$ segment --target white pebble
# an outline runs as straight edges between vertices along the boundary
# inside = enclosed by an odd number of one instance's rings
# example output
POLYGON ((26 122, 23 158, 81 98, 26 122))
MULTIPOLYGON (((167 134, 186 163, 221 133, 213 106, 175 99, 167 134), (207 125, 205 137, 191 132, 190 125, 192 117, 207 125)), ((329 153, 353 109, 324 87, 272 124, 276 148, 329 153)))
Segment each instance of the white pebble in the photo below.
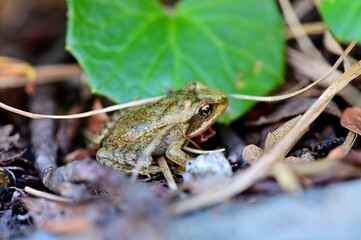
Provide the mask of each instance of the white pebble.
POLYGON ((200 180, 212 177, 223 179, 231 177, 232 173, 232 168, 228 161, 222 153, 217 152, 213 152, 206 155, 201 155, 194 159, 186 162, 186 171, 183 175, 184 180, 187 181, 200 180))

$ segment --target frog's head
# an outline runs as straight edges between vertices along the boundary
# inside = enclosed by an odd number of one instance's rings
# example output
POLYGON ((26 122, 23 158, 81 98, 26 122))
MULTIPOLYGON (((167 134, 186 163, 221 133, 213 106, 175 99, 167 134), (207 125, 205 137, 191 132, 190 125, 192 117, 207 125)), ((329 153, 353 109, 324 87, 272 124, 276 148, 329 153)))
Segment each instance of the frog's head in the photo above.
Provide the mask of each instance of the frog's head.
POLYGON ((228 102, 227 96, 224 92, 217 88, 209 87, 200 82, 193 81, 186 84, 182 89, 183 91, 193 93, 189 96, 195 96, 191 100, 191 105, 192 115, 189 121, 189 127, 187 131, 186 135, 191 138, 196 136, 207 130, 210 126, 216 122, 219 117, 223 114, 227 106, 228 102))

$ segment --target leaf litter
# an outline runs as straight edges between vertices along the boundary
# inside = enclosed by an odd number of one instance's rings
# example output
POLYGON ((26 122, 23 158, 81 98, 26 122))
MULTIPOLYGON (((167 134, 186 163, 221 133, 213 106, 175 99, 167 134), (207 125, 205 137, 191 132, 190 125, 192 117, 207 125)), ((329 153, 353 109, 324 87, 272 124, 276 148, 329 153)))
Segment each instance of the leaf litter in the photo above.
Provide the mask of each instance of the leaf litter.
MULTIPOLYGON (((14 134, 12 125, 5 125, 0 128, 1 185, 0 234, 3 239, 28 234, 36 229, 67 236, 80 233, 90 237, 113 239, 116 236, 122 236, 126 239, 161 239, 169 221, 173 217, 231 200, 242 201, 242 197, 249 197, 256 201, 260 195, 268 195, 283 192, 293 193, 303 189, 361 177, 360 153, 356 139, 360 129, 358 104, 354 101, 359 93, 351 96, 344 91, 356 88, 347 83, 360 75, 360 63, 355 63, 349 69, 346 64, 344 75, 340 70, 334 71, 329 79, 337 80, 329 86, 319 99, 301 98, 288 101, 277 105, 279 109, 255 121, 243 120, 234 124, 229 127, 233 133, 240 128, 237 123, 248 124, 248 127, 260 132, 268 126, 275 124, 273 128, 264 138, 260 137, 263 147, 244 142, 239 137, 242 133, 232 137, 225 127, 217 126, 217 133, 224 132, 226 138, 232 139, 232 143, 224 141, 229 154, 228 158, 233 174, 230 178, 213 180, 206 175, 211 171, 206 164, 189 172, 193 179, 184 182, 179 170, 173 163, 168 163, 164 158, 157 161, 165 177, 160 172, 147 178, 138 177, 137 181, 133 181, 102 166, 93 160, 95 152, 83 147, 68 155, 65 153, 75 149, 71 144, 77 141, 73 133, 79 131, 76 121, 68 126, 64 124, 58 138, 59 142, 54 139, 55 126, 53 120, 35 123, 39 128, 31 134, 33 138, 31 148, 35 156, 33 165, 32 159, 22 141, 23 135, 14 134), (326 130, 324 134, 317 128, 321 121, 319 116, 323 111, 332 114, 337 121, 342 111, 341 124, 345 129, 338 126, 332 126, 332 131, 326 130), (333 98, 337 93, 350 105, 355 107, 343 110, 345 103, 333 98), (296 155, 300 142, 308 147, 300 155, 296 155), (65 157, 60 159, 56 148, 60 146, 65 157), (306 136, 313 139, 313 145, 306 142, 306 136), (198 175, 197 171, 203 166, 205 170, 198 175), (311 137, 306 135, 311 132, 315 134, 311 137), (337 136, 346 136, 345 141, 337 136), (198 180, 204 178, 208 181, 198 180), (355 150, 350 149, 355 145, 355 150)), ((294 69, 308 78, 316 80, 329 73, 332 68, 327 62, 308 55, 294 49, 288 49, 288 60, 294 69), (295 59, 302 59, 298 64, 295 59)), ((208 139, 215 133, 211 132, 201 136, 209 141, 194 140, 203 147, 219 147, 214 139, 208 139)), ((41 108, 32 112, 51 114, 55 109, 51 106, 47 108, 40 104, 41 108)), ((45 98, 32 102, 54 102, 53 96, 42 93, 45 98)), ((43 90, 37 86, 34 94, 41 92, 50 92, 55 87, 48 86, 43 90)))

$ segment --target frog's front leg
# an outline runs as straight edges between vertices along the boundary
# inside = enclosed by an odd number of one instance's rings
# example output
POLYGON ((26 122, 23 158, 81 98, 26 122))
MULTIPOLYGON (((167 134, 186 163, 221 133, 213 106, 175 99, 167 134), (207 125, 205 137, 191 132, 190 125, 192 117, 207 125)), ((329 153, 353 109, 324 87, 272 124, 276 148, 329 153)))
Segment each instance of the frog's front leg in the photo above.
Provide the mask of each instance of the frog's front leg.
MULTIPOLYGON (((135 168, 137 167, 138 160, 141 154, 137 152, 122 152, 123 148, 116 146, 106 146, 99 149, 96 155, 97 161, 106 166, 110 168, 122 172, 129 173, 136 172, 135 168)), ((139 167, 138 173, 148 175, 148 173, 152 173, 154 170, 148 169, 152 161, 152 157, 150 155, 139 167)))
POLYGON ((184 146, 187 141, 187 139, 183 138, 179 140, 174 142, 170 145, 168 147, 165 153, 166 157, 175 163, 180 164, 178 165, 184 166, 187 161, 192 159, 192 157, 187 154, 183 151, 182 152, 182 147, 184 146))

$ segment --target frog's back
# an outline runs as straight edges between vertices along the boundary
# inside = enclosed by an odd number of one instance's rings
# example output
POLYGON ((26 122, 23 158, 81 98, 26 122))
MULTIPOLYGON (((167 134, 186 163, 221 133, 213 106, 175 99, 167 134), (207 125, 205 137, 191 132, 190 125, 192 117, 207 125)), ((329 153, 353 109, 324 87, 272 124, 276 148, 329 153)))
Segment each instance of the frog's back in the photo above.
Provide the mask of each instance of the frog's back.
POLYGON ((119 118, 107 137, 103 140, 103 145, 112 145, 123 146, 136 141, 141 141, 145 144, 148 144, 154 137, 158 133, 166 126, 176 122, 184 114, 181 109, 184 107, 183 102, 169 95, 158 102, 148 104, 138 107, 119 118))

